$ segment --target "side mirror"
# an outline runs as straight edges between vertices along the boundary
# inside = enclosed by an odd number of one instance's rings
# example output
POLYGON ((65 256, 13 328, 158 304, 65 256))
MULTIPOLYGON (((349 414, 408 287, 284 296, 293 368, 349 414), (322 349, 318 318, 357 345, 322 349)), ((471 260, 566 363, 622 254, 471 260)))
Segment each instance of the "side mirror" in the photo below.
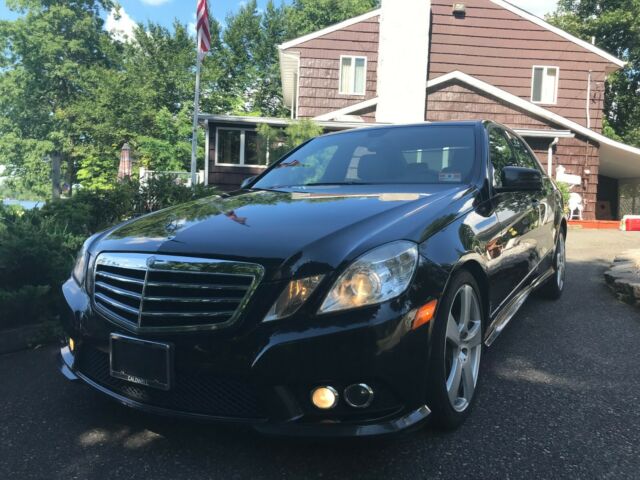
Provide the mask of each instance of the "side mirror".
POLYGON ((508 166, 503 168, 501 177, 502 183, 501 187, 497 190, 502 191, 541 191, 543 186, 542 179, 542 175, 540 171, 536 169, 527 168, 512 166, 508 166))
POLYGON ((252 176, 243 180, 240 186, 240 189, 245 189, 258 177, 256 176, 252 176))

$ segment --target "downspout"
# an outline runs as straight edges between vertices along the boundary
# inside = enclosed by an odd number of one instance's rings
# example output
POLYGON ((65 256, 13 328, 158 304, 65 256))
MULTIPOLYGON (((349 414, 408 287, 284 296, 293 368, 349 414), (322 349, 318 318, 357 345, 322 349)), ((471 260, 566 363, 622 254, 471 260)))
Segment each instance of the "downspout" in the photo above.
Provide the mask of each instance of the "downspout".
POLYGON ((552 171, 553 149, 559 143, 559 139, 557 136, 549 146, 548 151, 548 156, 547 165, 548 175, 553 178, 552 171))
POLYGON ((292 94, 291 111, 291 120, 295 119, 295 114, 297 107, 297 102, 296 93, 297 89, 296 85, 297 81, 296 75, 294 72, 294 80, 292 83, 292 89, 291 96, 292 94))
POLYGON ((587 128, 591 128, 590 104, 591 94, 591 88, 592 70, 589 70, 588 77, 587 93, 586 102, 586 110, 587 128))

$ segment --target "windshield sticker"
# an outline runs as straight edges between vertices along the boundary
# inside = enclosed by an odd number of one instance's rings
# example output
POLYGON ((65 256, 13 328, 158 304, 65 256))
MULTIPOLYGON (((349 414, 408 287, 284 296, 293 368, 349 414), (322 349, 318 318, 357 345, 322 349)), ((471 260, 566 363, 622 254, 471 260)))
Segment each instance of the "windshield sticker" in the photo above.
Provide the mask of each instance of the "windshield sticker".
POLYGON ((458 172, 450 172, 446 173, 442 172, 439 175, 439 181, 442 182, 455 182, 460 183, 462 180, 462 174, 458 172))

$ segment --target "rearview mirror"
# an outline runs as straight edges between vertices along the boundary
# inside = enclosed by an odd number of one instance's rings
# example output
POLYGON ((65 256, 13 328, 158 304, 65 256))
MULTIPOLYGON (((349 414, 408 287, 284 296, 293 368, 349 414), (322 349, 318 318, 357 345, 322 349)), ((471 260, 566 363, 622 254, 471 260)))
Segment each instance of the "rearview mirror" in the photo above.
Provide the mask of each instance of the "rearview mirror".
POLYGON ((542 189, 542 175, 540 171, 536 169, 512 166, 508 166, 503 168, 501 176, 502 184, 498 191, 538 191, 542 189))
POLYGON ((256 176, 252 176, 243 180, 240 186, 240 189, 245 189, 258 177, 256 176))

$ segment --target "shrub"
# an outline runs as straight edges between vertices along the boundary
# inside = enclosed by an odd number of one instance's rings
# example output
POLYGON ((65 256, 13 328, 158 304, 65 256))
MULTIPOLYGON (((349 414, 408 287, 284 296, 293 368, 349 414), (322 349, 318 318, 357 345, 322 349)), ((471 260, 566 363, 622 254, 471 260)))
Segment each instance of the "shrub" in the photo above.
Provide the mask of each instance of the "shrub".
POLYGON ((276 161, 289 151, 295 148, 301 144, 323 133, 323 128, 312 120, 308 119, 303 119, 289 123, 285 129, 275 128, 265 124, 261 124, 257 128, 258 135, 263 142, 269 147, 270 157, 270 164, 276 161))
POLYGON ((56 305, 51 302, 51 286, 38 286, 28 285, 15 290, 6 290, 0 289, 0 328, 5 329, 16 328, 22 326, 26 323, 40 323, 47 321, 51 318, 51 311, 56 309, 56 305), (29 321, 25 323, 25 319, 29 319, 29 321))
POLYGON ((26 211, 19 207, 7 207, 0 205, 0 329, 41 322, 58 318, 63 307, 63 300, 60 287, 69 276, 77 253, 85 239, 92 234, 135 216, 213 194, 213 190, 201 186, 194 189, 177 184, 172 178, 160 177, 151 180, 143 186, 134 180, 121 183, 109 190, 94 191, 82 190, 69 199, 64 199, 48 202, 42 209, 26 211))
POLYGON ((563 199, 564 211, 565 215, 569 215, 569 200, 571 191, 570 190, 570 185, 566 183, 562 182, 556 182, 557 185, 562 195, 563 199))

